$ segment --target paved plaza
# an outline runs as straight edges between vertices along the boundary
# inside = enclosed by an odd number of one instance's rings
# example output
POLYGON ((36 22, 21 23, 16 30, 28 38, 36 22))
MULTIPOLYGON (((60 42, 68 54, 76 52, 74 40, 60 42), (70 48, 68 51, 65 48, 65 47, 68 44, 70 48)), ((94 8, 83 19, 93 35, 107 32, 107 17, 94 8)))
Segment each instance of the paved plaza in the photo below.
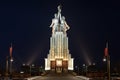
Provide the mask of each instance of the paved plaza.
POLYGON ((72 76, 74 75, 68 73, 66 74, 58 74, 50 73, 47 75, 43 76, 39 76, 34 79, 35 80, 83 80, 79 78, 81 77, 72 76))

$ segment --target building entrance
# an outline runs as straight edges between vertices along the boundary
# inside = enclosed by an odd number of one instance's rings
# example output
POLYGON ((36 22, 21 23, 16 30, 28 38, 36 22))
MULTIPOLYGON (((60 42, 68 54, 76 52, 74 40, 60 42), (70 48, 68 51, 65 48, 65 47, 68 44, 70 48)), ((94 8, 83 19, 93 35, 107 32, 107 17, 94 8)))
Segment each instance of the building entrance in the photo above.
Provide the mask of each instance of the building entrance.
POLYGON ((69 71, 68 70, 68 61, 63 61, 62 59, 58 59, 54 61, 51 61, 51 71, 54 71, 58 73, 65 72, 69 71))
POLYGON ((58 59, 60 60, 56 60, 56 71, 57 73, 61 73, 63 69, 62 64, 62 60, 58 59))

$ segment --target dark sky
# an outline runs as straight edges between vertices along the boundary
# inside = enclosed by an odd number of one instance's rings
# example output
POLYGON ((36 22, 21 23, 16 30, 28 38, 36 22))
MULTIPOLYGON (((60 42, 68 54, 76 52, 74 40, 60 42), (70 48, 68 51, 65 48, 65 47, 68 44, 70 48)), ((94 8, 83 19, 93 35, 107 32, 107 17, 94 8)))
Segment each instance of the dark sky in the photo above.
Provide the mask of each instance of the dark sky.
POLYGON ((79 66, 86 62, 86 64, 96 62, 94 63, 103 65, 102 59, 104 55, 104 50, 106 42, 107 40, 109 43, 109 52, 111 56, 111 64, 115 63, 120 62, 120 50, 119 44, 120 46, 120 37, 119 39, 120 32, 120 7, 119 2, 112 0, 114 1, 97 1, 99 0, 94 1, 88 0, 90 1, 83 1, 67 0, 69 1, 61 0, 49 0, 47 1, 43 0, 39 0, 37 1, 25 1, 17 2, 19 1, 13 2, 8 1, 4 2, 0 2, 0 63, 4 63, 5 62, 5 58, 9 55, 9 48, 12 41, 13 45, 13 51, 14 63, 18 63, 20 64, 24 63, 29 64, 35 63, 39 65, 45 64, 44 63, 44 58, 48 56, 47 55, 49 52, 49 39, 51 35, 51 28, 49 28, 49 27, 51 23, 53 17, 54 19, 54 13, 58 12, 57 11, 57 7, 60 3, 62 6, 62 15, 65 16, 67 22, 70 27, 70 30, 66 33, 68 33, 69 41, 69 46, 70 54, 71 52, 73 58, 75 58, 75 64, 79 63, 79 66))

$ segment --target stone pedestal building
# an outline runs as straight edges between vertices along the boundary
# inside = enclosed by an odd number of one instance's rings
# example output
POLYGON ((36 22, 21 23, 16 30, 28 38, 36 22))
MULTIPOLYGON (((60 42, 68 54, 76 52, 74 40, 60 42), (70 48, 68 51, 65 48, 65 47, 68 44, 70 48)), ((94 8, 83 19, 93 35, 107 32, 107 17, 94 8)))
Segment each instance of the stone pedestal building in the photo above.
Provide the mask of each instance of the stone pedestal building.
POLYGON ((71 58, 71 54, 69 53, 68 44, 68 40, 67 33, 66 33, 69 28, 69 27, 66 22, 65 19, 65 17, 61 15, 61 8, 62 7, 58 6, 58 13, 55 14, 55 16, 52 20, 52 22, 50 26, 52 29, 52 36, 50 38, 50 47, 49 54, 48 54, 46 59, 45 57, 45 70, 50 70, 58 72, 64 72, 69 70, 73 70, 73 66, 74 66, 73 64, 74 60, 75 59, 71 58))

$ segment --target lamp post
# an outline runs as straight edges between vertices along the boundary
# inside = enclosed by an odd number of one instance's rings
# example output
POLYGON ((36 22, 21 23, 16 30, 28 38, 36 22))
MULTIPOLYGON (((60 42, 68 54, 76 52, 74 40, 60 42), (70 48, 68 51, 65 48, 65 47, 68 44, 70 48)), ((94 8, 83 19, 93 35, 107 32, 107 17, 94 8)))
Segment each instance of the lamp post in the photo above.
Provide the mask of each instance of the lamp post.
POLYGON ((31 76, 31 68, 32 66, 30 64, 30 78, 31 76))
POLYGON ((85 64, 83 64, 83 75, 87 76, 85 75, 87 75, 87 69, 88 71, 87 67, 89 67, 85 64))
POLYGON ((22 79, 24 79, 24 75, 23 77, 24 71, 20 71, 21 80, 22 79))
POLYGON ((13 63, 12 51, 13 50, 12 43, 11 44, 11 45, 9 49, 10 57, 10 78, 12 78, 12 61, 13 63))
POLYGON ((108 80, 110 80, 110 55, 107 56, 102 59, 104 60, 102 61, 107 62, 107 74, 108 80))
POLYGON ((103 61, 107 61, 107 74, 108 80, 110 80, 110 55, 108 53, 108 43, 106 43, 105 54, 103 61))
POLYGON ((85 69, 86 73, 85 74, 87 77, 88 66, 86 64, 85 69))
POLYGON ((75 66, 75 70, 78 76, 78 66, 75 66))
POLYGON ((11 56, 10 61, 10 78, 12 78, 12 66, 13 58, 11 56))
POLYGON ((108 55, 107 58, 107 68, 108 76, 108 80, 110 80, 110 55, 108 55))
POLYGON ((6 58, 6 76, 8 76, 8 55, 6 58))
POLYGON ((30 78, 32 75, 32 71, 33 69, 32 68, 36 65, 33 64, 31 65, 30 66, 30 78))

